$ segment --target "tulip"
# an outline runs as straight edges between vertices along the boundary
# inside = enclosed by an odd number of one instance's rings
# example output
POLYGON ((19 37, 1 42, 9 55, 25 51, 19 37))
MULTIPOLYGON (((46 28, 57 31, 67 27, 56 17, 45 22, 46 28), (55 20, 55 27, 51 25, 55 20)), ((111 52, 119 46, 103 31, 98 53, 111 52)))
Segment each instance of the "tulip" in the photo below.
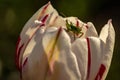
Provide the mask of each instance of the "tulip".
POLYGON ((30 19, 25 25, 21 32, 20 36, 17 43, 16 52, 16 64, 21 76, 21 80, 105 80, 106 77, 109 70, 112 58, 114 47, 115 37, 115 33, 114 29, 112 25, 112 20, 109 20, 102 29, 99 36, 98 35, 96 30, 94 26, 91 22, 85 23, 81 21, 76 17, 68 17, 64 18, 60 16, 57 12, 52 6, 50 2, 49 2, 37 11, 30 19))

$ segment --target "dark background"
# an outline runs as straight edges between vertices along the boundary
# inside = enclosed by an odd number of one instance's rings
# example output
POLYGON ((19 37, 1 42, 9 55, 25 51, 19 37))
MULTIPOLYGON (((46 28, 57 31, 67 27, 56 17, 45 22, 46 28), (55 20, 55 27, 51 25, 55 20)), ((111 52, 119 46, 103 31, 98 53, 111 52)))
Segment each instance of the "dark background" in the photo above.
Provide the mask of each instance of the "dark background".
MULTIPOLYGON (((0 80, 19 80, 19 74, 16 68, 15 63, 14 57, 15 53, 15 47, 17 40, 18 37, 24 25, 33 14, 41 7, 49 1, 50 0, 0 0, 0 80)), ((118 0, 83 0, 51 0, 52 5, 57 9, 60 14, 63 14, 67 16, 76 16, 81 20, 85 22, 92 21, 95 26, 98 32, 100 32, 101 28, 107 23, 108 19, 112 19, 113 25, 115 29, 116 33, 116 40, 113 58, 109 72, 107 76, 106 80, 120 80, 120 50, 119 46, 120 44, 119 39, 120 41, 120 33, 119 35, 120 29, 120 4, 118 1, 118 0)))

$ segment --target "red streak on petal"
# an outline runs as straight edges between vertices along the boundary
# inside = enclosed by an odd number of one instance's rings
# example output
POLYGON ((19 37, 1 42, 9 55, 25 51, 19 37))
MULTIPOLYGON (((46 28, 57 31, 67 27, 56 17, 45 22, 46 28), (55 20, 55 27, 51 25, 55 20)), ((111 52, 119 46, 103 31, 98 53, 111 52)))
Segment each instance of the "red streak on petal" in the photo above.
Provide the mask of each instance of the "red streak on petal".
POLYGON ((46 3, 46 7, 45 5, 41 13, 44 13, 48 7, 50 3, 48 3, 47 5, 46 3))
POLYGON ((48 75, 51 75, 52 74, 54 70, 54 66, 55 60, 52 60, 50 63, 49 68, 47 72, 48 75))
POLYGON ((95 76, 95 80, 101 80, 104 73, 106 69, 106 68, 102 63, 99 69, 99 73, 98 71, 96 78, 95 76))
POLYGON ((15 57, 16 65, 19 71, 20 69, 19 59, 22 48, 23 48, 24 44, 23 44, 19 47, 18 47, 21 40, 21 38, 19 36, 16 46, 16 53, 15 57))
POLYGON ((48 67, 47 74, 48 72, 50 76, 51 75, 53 71, 54 64, 55 60, 53 59, 52 58, 54 54, 54 50, 59 37, 62 30, 62 28, 60 27, 57 33, 54 44, 53 45, 51 50, 50 51, 51 55, 50 53, 50 56, 48 60, 50 63, 50 65, 48 67))
POLYGON ((84 26, 88 29, 89 28, 88 25, 84 26))
POLYGON ((44 18, 43 16, 43 19, 41 20, 44 24, 47 19, 49 15, 47 13, 47 16, 46 14, 44 18))
POLYGON ((53 45, 51 51, 50 49, 51 56, 50 54, 49 62, 52 58, 54 49, 55 49, 55 46, 57 42, 59 37, 62 30, 62 28, 60 27, 57 33, 54 44, 53 45))
POLYGON ((57 15, 50 24, 50 26, 54 24, 58 17, 57 15))
POLYGON ((27 57, 24 62, 22 67, 22 65, 20 65, 20 70, 19 68, 20 74, 20 79, 22 80, 22 70, 23 68, 26 64, 28 60, 28 57, 27 57))
POLYGON ((58 16, 56 16, 53 21, 52 24, 57 20, 58 16))
POLYGON ((77 19, 76 21, 76 25, 78 28, 79 25, 79 21, 77 19))
POLYGON ((19 36, 16 44, 16 49, 15 60, 17 68, 18 68, 18 47, 21 40, 21 38, 19 36))
POLYGON ((87 80, 89 79, 90 72, 91 64, 91 56, 90 43, 89 38, 86 38, 88 47, 88 61, 87 74, 87 80))
POLYGON ((20 36, 19 35, 16 45, 16 57, 18 54, 18 47, 21 40, 20 36))
MULTIPOLYGON (((58 38, 62 30, 62 27, 60 27, 58 31, 56 39, 59 39, 58 38)), ((58 40, 56 40, 56 41, 57 41, 58 40)))
POLYGON ((15 58, 16 66, 20 72, 20 77, 22 80, 22 71, 20 63, 19 65, 20 62, 18 61, 21 59, 19 59, 21 51, 24 45, 23 43, 19 48, 19 44, 21 40, 21 38, 19 36, 16 46, 16 53, 15 58))
POLYGON ((24 67, 26 64, 28 60, 28 58, 26 58, 24 62, 22 67, 24 67))
POLYGON ((50 3, 49 1, 48 5, 47 3, 42 10, 38 19, 39 20, 43 14, 44 14, 50 3))
POLYGON ((19 65, 20 61, 20 54, 22 49, 24 45, 25 44, 22 44, 19 49, 18 51, 18 55, 16 57, 16 64, 19 70, 20 70, 20 63, 19 65))

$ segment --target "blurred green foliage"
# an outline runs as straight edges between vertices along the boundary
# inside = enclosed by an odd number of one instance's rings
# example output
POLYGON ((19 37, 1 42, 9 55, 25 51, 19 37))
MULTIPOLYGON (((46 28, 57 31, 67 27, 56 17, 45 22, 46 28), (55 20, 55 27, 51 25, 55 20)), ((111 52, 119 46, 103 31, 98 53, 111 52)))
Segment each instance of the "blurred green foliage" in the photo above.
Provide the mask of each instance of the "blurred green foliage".
MULTIPOLYGON (((15 63, 14 57, 15 53, 15 47, 17 40, 18 37, 24 25, 31 16, 41 7, 49 1, 50 0, 0 0, 0 80, 19 80, 19 74, 16 68, 15 63)), ((113 20, 113 24, 116 32, 116 41, 113 58, 109 73, 106 80, 119 80, 120 70, 120 56, 119 52, 120 52, 119 46, 120 44, 119 39, 120 41, 120 36, 119 34, 120 30, 119 25, 120 27, 120 5, 117 1, 114 0, 114 2, 109 0, 86 0, 51 0, 51 2, 56 9, 61 13, 59 14, 63 14, 66 16, 76 16, 80 19, 85 22, 92 21, 93 23, 96 27, 98 31, 99 32, 101 28, 107 21, 107 20, 111 18, 113 20)))

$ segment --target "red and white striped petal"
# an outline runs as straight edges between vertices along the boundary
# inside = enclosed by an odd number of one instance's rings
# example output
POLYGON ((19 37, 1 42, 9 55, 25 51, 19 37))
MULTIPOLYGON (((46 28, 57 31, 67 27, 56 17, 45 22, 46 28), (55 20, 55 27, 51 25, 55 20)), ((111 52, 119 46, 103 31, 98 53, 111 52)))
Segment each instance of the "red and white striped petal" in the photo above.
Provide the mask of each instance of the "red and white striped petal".
MULTIPOLYGON (((114 47, 115 41, 115 32, 113 27, 112 22, 110 19, 106 25, 105 25, 101 31, 100 35, 100 39, 104 42, 105 45, 103 51, 103 56, 102 63, 100 63, 104 65, 106 70, 105 70, 102 78, 100 79, 104 80, 106 77, 109 70, 112 58, 113 54, 114 47)), ((99 75, 97 76, 101 76, 100 73, 98 73, 99 75)))
POLYGON ((58 15, 56 11, 52 6, 50 3, 50 2, 44 6, 37 11, 29 20, 25 25, 21 33, 20 37, 23 38, 23 41, 27 41, 29 36, 29 38, 33 35, 31 34, 35 34, 33 33, 40 27, 38 26, 42 26, 42 24, 38 25, 35 24, 35 20, 39 20, 43 22, 42 23, 48 22, 47 21, 50 16, 50 14, 55 13, 57 15, 58 15))
POLYGON ((102 54, 101 48, 102 48, 101 44, 100 39, 99 39, 95 37, 89 37, 85 39, 79 39, 75 41, 72 45, 72 49, 77 58, 78 63, 82 78, 82 80, 94 80, 95 76, 97 73, 101 60, 101 54, 102 56, 101 52, 102 54))
MULTIPOLYGON (((103 50, 105 45, 104 44, 99 38, 93 37, 89 37, 88 39, 89 43, 90 53, 90 61, 88 59, 88 63, 89 61, 90 63, 91 64, 87 66, 91 67, 88 69, 90 69, 89 73, 87 77, 88 80, 95 80, 95 78, 99 70, 99 66, 100 67, 103 56, 103 50)), ((101 80, 100 78, 99 80, 101 80)))
POLYGON ((47 63, 47 59, 45 53, 45 52, 42 45, 41 46, 42 42, 42 38, 44 31, 41 29, 39 29, 29 42, 27 46, 24 51, 23 55, 21 59, 22 59, 21 69, 21 73, 22 77, 21 75, 22 80, 39 80, 39 79, 43 80, 45 75, 46 67, 47 63), (27 58, 27 62, 26 60, 27 58))
MULTIPOLYGON (((29 42, 36 33, 38 29, 42 26, 44 26, 44 22, 45 23, 48 25, 57 15, 58 17, 58 14, 56 10, 54 9, 50 3, 50 2, 44 6, 37 11, 29 20, 25 25, 21 32, 20 36, 17 43, 16 52, 16 63, 18 68, 20 68, 20 61, 21 61, 19 57, 22 57, 24 51, 29 42), (35 24, 37 23, 34 21, 39 20, 41 21, 41 24, 37 25, 39 24, 35 24)), ((44 28, 46 28, 45 26, 44 28)))

